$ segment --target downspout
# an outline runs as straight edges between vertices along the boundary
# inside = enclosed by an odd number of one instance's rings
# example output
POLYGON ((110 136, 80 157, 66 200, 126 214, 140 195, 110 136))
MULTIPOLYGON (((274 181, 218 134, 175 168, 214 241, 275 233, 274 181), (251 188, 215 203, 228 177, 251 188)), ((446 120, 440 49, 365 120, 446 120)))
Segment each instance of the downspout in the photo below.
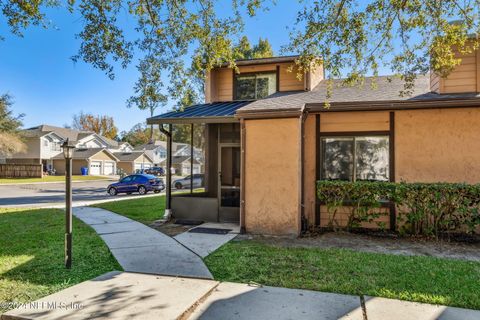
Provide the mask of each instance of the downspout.
POLYGON ((166 202, 165 211, 163 219, 167 221, 171 219, 172 215, 171 202, 171 174, 172 152, 172 125, 170 124, 167 126, 169 127, 168 131, 162 126, 164 125, 159 125, 159 129, 162 133, 166 135, 167 139, 167 148, 166 169, 166 202))
POLYGON ((244 120, 243 117, 240 121, 241 144, 241 166, 240 173, 241 171, 240 188, 240 233, 242 234, 246 233, 245 222, 245 161, 246 133, 244 120))
POLYGON ((299 120, 299 145, 300 149, 299 162, 299 184, 298 188, 299 206, 298 210, 299 214, 300 226, 300 234, 305 232, 308 227, 308 223, 304 213, 304 206, 305 208, 304 201, 304 125, 308 112, 306 112, 306 105, 304 104, 301 109, 299 120))

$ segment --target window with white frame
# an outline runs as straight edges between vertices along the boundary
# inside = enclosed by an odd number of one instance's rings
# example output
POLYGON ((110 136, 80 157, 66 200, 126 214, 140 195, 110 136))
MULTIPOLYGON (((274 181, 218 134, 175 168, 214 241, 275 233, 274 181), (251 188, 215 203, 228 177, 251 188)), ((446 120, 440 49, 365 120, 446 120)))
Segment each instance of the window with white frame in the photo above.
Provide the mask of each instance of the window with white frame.
POLYGON ((324 180, 365 181, 388 181, 390 161, 389 156, 389 136, 353 136, 351 137, 325 137, 321 139, 321 178, 324 180))

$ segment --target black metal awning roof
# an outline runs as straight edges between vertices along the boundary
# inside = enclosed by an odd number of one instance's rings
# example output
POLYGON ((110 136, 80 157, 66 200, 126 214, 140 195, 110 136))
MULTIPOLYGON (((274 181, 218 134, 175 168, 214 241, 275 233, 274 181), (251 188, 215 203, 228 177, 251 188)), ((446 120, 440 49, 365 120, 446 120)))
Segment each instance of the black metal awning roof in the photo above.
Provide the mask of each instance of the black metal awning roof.
POLYGON ((253 101, 232 101, 228 102, 219 102, 194 105, 186 108, 182 111, 173 111, 146 119, 148 124, 158 124, 181 123, 217 123, 234 122, 238 121, 234 116, 238 109, 247 105, 253 101))

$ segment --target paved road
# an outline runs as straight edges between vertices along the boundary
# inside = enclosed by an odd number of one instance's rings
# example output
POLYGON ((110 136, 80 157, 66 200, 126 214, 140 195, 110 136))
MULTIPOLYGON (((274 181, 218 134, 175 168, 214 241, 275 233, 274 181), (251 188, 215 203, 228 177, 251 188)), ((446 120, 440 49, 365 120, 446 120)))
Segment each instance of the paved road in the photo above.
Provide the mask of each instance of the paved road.
MULTIPOLYGON (((25 184, 19 185, 0 185, 0 207, 37 207, 63 205, 65 197, 65 184, 63 182, 59 183, 25 184)), ((73 197, 74 205, 83 205, 99 201, 113 199, 106 192, 106 188, 112 181, 99 180, 101 181, 95 181, 75 182, 72 184, 73 188, 73 197)), ((117 195, 114 199, 126 199, 132 197, 140 197, 136 194, 128 195, 117 195)))

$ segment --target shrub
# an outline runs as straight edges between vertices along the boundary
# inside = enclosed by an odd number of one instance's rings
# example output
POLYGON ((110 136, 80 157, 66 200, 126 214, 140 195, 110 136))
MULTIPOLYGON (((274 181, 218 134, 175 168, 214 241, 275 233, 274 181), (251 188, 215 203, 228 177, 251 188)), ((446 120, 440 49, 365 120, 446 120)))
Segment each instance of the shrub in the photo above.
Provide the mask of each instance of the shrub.
POLYGON ((346 225, 347 230, 361 226, 361 222, 371 222, 378 218, 386 213, 378 209, 382 206, 382 202, 386 202, 390 197, 392 186, 390 183, 364 182, 355 182, 355 183, 340 181, 319 181, 317 185, 317 194, 319 199, 327 208, 329 215, 329 227, 336 230, 340 227, 337 219, 337 215, 340 208, 347 208, 348 212, 347 224, 346 225))
POLYGON ((317 194, 319 199, 327 208, 329 216, 329 227, 337 230, 339 226, 337 219, 337 214, 339 209, 346 206, 348 211, 347 230, 360 227, 362 222, 371 222, 387 213, 378 210, 384 202, 393 202, 397 210, 397 220, 400 226, 399 232, 417 235, 437 236, 441 233, 462 232, 472 233, 480 224, 480 185, 474 185, 450 183, 406 183, 370 182, 319 181, 317 185, 317 194))

